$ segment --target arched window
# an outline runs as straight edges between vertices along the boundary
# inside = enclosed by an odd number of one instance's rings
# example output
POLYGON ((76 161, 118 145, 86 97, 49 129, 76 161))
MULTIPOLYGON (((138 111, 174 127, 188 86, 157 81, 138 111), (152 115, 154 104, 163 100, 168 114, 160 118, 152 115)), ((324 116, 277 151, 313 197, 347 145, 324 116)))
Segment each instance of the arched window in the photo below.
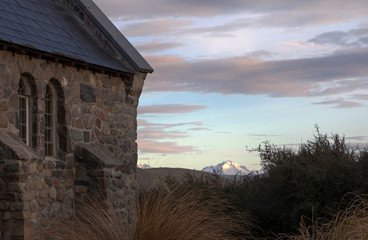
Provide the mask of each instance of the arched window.
POLYGON ((46 87, 45 102, 45 136, 44 140, 45 144, 45 155, 48 156, 54 156, 56 151, 55 152, 56 142, 56 138, 55 134, 56 130, 56 116, 55 112, 56 108, 55 99, 56 98, 54 89, 49 83, 46 87))
POLYGON ((52 78, 46 86, 45 97, 45 106, 44 117, 45 121, 44 128, 44 142, 45 156, 50 156, 57 157, 63 159, 67 150, 68 145, 67 138, 67 128, 65 124, 65 103, 64 92, 62 87, 60 83, 57 79, 52 78))
POLYGON ((30 89, 28 85, 28 82, 23 78, 21 78, 19 82, 18 90, 19 102, 19 109, 18 113, 19 125, 19 135, 22 140, 28 145, 30 145, 30 118, 31 120, 30 111, 30 89))
POLYGON ((18 86, 18 113, 16 121, 16 125, 19 131, 19 137, 28 145, 34 148, 37 147, 37 131, 38 127, 37 116, 37 90, 33 76, 27 72, 21 74, 18 86))

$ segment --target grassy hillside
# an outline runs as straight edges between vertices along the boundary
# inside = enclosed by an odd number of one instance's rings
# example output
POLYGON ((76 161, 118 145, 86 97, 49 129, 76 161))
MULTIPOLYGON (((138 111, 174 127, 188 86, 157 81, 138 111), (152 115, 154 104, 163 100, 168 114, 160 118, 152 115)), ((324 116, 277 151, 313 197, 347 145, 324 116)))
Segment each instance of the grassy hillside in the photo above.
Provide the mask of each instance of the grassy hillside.
POLYGON ((165 181, 168 177, 177 179, 178 180, 184 180, 187 175, 188 177, 188 175, 200 178, 203 177, 208 177, 212 175, 211 173, 204 172, 196 170, 185 169, 181 168, 159 168, 143 169, 139 169, 138 167, 137 172, 137 176, 139 185, 144 189, 148 189, 157 187, 161 185, 166 185, 165 181))

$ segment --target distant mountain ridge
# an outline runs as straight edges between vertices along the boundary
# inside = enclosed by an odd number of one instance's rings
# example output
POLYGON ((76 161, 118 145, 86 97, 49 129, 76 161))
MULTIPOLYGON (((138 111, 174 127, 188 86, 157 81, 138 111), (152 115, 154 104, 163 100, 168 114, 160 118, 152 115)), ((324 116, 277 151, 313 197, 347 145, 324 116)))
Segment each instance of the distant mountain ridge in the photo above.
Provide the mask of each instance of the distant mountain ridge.
POLYGON ((264 171, 260 171, 252 170, 254 171, 249 170, 244 166, 231 161, 222 161, 224 162, 218 164, 214 166, 214 165, 203 168, 202 171, 206 172, 215 173, 228 176, 242 175, 243 176, 252 176, 260 174, 260 173, 264 171))
MULTIPOLYGON (((231 161, 222 161, 224 162, 218 164, 214 166, 215 165, 205 167, 200 171, 210 173, 215 173, 229 177, 238 175, 239 176, 254 176, 263 174, 265 172, 262 170, 249 170, 244 166, 231 161)), ((138 161, 137 164, 137 168, 142 169, 155 169, 148 164, 144 164, 144 163, 138 161)))
POLYGON ((148 169, 152 168, 150 165, 142 163, 138 161, 137 164, 137 168, 144 169, 148 169))

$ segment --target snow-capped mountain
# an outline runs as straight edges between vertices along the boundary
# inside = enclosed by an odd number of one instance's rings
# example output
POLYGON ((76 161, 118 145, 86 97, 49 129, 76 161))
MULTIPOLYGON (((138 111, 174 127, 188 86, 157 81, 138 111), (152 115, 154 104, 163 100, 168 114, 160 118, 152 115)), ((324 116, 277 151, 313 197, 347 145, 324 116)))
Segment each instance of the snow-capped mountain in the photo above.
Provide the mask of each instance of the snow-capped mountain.
POLYGON ((143 169, 147 169, 151 168, 151 166, 147 164, 144 164, 138 161, 137 163, 137 167, 143 169))
POLYGON ((216 173, 224 175, 233 175, 231 176, 238 175, 248 175, 254 171, 250 171, 244 166, 242 166, 234 162, 230 161, 225 161, 221 163, 216 165, 217 166, 209 166, 202 169, 202 171, 213 173, 216 173))

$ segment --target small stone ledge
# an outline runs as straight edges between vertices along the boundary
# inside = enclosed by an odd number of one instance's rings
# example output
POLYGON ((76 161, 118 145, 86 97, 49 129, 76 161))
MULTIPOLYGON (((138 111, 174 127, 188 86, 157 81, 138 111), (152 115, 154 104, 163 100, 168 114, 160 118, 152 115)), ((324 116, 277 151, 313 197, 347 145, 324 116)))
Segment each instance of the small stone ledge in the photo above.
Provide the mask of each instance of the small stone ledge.
POLYGON ((77 161, 83 164, 86 164, 88 167, 97 169, 110 168, 115 168, 120 167, 121 163, 118 162, 111 153, 105 150, 85 144, 79 144, 75 150, 74 153, 76 157, 77 161))
POLYGON ((25 160, 33 160, 40 159, 40 157, 27 145, 17 136, 12 133, 0 130, 0 159, 4 159, 25 160))

